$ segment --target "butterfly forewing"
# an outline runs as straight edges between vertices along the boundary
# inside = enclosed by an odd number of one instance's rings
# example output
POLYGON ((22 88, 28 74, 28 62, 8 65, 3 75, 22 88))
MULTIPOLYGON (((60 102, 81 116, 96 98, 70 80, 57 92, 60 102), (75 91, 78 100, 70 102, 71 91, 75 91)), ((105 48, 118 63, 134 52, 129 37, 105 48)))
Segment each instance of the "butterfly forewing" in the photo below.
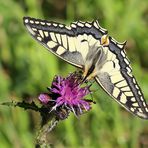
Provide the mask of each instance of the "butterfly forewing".
POLYGON ((49 50, 56 55, 66 61, 73 65, 78 67, 81 68, 84 66, 84 61, 86 56, 89 51, 89 46, 95 44, 93 43, 97 43, 97 39, 101 38, 102 34, 106 33, 106 30, 102 28, 99 25, 97 21, 83 23, 85 22, 75 22, 70 24, 72 25, 68 26, 63 25, 65 24, 60 24, 55 22, 51 22, 44 20, 36 19, 28 17, 24 17, 24 24, 31 35, 39 42, 49 50), (100 27, 100 31, 97 29, 100 27))

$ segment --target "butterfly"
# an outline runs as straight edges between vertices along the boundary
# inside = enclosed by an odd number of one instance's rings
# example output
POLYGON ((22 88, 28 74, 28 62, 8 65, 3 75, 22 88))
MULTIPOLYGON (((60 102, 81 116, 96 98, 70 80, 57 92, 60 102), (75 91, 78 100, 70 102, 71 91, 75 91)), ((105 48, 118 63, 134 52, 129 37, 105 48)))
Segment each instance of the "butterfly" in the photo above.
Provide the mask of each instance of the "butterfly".
POLYGON ((148 119, 148 107, 145 100, 142 92, 135 78, 132 74, 132 69, 130 65, 130 62, 126 55, 125 48, 126 42, 122 43, 117 42, 114 38, 108 36, 108 31, 100 26, 97 20, 90 22, 81 22, 83 21, 72 22, 68 27, 67 25, 55 22, 27 17, 23 17, 24 24, 31 35, 31 36, 49 50, 49 51, 65 61, 83 70, 83 75, 84 79, 88 80, 94 78, 98 84, 102 87, 104 91, 118 102, 122 106, 127 110, 133 114, 139 117, 144 119, 148 119))

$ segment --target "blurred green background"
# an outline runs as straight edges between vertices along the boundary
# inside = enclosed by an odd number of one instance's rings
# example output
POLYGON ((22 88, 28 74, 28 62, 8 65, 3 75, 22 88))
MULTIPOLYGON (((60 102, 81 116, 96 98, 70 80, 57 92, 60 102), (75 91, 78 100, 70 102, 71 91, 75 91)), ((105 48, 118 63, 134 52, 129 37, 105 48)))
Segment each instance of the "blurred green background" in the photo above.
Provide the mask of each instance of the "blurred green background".
MULTIPOLYGON (((74 71, 76 69, 51 54, 35 41, 31 37, 27 32, 22 21, 23 16, 29 16, 37 18, 41 18, 68 24, 72 21, 80 20, 85 21, 90 21, 95 19, 99 20, 101 26, 108 29, 110 35, 114 37, 118 41, 122 42, 127 39, 127 44, 126 51, 133 67, 133 72, 139 83, 144 93, 145 97, 148 103, 148 0, 63 0, 0 0, 0 102, 25 99, 33 98, 37 98, 38 94, 46 91, 46 86, 50 86, 53 76, 59 74, 65 76, 70 72, 74 71)), ((63 147, 74 148, 78 147, 83 148, 148 148, 148 121, 142 120, 130 114, 121 107, 114 101, 97 85, 98 90, 93 97, 97 103, 90 112, 82 116, 78 119, 72 115, 66 120, 60 123, 54 131, 49 136, 49 141, 58 148, 65 148, 63 147)), ((19 108, 11 108, 3 106, 0 106, 0 148, 30 148, 34 147, 36 131, 39 129, 40 121, 40 115, 32 111, 25 111, 19 108)))

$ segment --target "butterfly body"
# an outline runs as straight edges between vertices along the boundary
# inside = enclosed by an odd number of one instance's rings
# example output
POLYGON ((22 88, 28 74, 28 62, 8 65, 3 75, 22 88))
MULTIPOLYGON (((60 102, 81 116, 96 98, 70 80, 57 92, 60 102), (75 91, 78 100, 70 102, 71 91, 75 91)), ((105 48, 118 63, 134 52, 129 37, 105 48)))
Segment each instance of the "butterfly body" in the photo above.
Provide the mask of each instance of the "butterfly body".
POLYGON ((113 98, 121 105, 130 112, 140 117, 141 118, 148 119, 148 108, 146 102, 144 98, 141 90, 137 82, 132 74, 132 70, 128 59, 124 50, 125 43, 120 43, 111 37, 107 35, 107 30, 103 28, 99 25, 98 21, 88 22, 82 22, 80 21, 71 23, 70 27, 66 25, 48 21, 44 20, 36 19, 28 17, 24 17, 24 23, 26 27, 29 32, 33 37, 35 39, 44 46, 51 52, 60 58, 73 65, 83 70, 83 77, 88 80, 94 78, 99 85, 113 98))

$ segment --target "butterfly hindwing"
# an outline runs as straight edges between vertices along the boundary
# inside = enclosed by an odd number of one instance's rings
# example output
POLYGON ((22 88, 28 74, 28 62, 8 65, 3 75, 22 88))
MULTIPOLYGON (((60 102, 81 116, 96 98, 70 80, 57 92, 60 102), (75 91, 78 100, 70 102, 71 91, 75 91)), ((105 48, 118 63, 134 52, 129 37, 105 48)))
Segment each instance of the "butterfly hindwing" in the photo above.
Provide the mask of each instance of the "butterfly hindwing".
POLYGON ((129 60, 127 59, 126 54, 123 48, 124 48, 124 45, 122 46, 116 42, 116 41, 111 38, 110 39, 110 43, 106 50, 107 52, 105 53, 107 58, 106 57, 106 62, 105 62, 100 70, 99 74, 95 77, 96 80, 109 95, 113 97, 116 101, 129 111, 134 114, 142 118, 148 119, 148 109, 147 105, 140 88, 138 85, 136 80, 132 74, 132 70, 130 66, 129 60))

